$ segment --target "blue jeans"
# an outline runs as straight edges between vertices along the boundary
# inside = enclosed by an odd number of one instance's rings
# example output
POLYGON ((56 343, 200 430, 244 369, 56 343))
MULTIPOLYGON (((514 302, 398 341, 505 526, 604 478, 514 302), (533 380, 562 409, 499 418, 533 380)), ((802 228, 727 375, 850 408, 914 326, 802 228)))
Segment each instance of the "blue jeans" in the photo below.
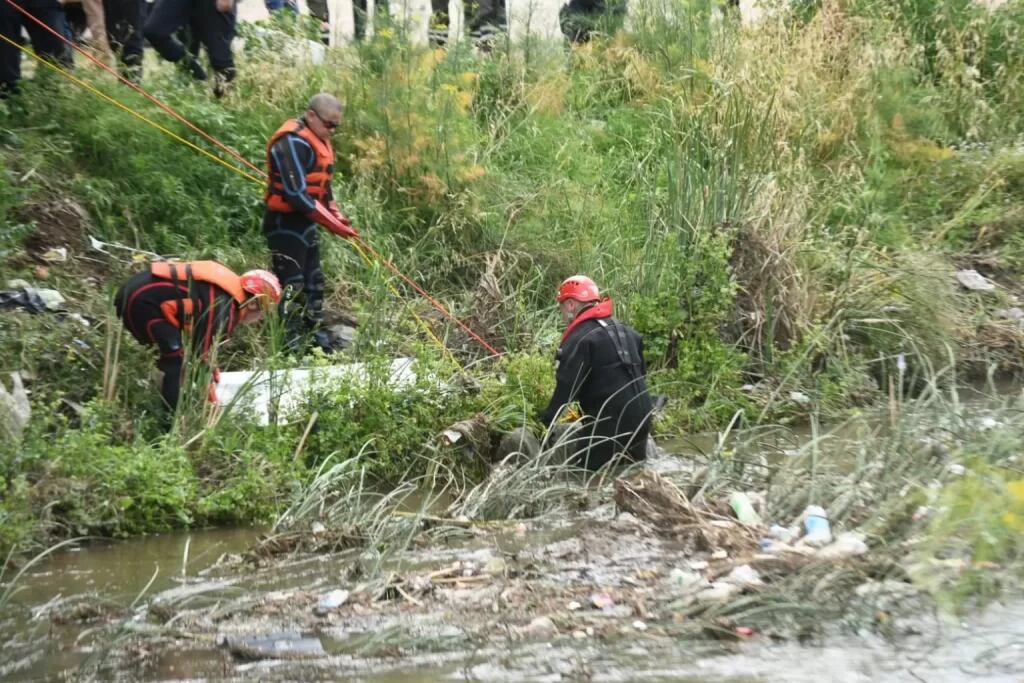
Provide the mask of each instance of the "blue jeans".
POLYGON ((265 6, 268 11, 272 13, 286 8, 297 14, 298 14, 298 6, 296 0, 265 0, 265 6))

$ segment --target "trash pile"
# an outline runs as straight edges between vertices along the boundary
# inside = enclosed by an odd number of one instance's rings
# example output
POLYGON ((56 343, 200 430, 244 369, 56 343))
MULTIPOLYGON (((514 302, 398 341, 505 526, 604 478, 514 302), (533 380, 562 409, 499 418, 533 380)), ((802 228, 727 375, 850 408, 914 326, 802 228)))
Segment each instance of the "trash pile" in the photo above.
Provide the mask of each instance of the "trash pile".
POLYGON ((672 569, 669 583, 685 597, 682 605, 710 605, 729 601, 747 589, 754 589, 764 585, 763 572, 775 570, 789 572, 815 562, 837 562, 867 553, 868 549, 862 534, 849 532, 833 535, 826 512, 821 506, 809 505, 791 525, 766 524, 758 508, 763 508, 763 494, 735 491, 728 497, 728 508, 695 504, 673 483, 652 470, 646 469, 634 477, 615 481, 614 500, 619 507, 653 525, 659 533, 681 543, 687 555, 703 558, 688 562, 687 567, 672 569))
POLYGON ((32 313, 60 312, 65 310, 65 299, 58 290, 34 287, 23 280, 10 280, 6 282, 9 289, 0 291, 0 307, 17 307, 22 308, 32 313))

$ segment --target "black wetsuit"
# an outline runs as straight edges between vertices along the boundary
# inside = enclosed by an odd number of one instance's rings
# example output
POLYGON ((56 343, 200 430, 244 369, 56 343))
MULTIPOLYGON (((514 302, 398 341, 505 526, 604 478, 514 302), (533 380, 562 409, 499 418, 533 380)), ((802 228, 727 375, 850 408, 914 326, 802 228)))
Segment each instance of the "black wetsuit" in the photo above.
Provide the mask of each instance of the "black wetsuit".
POLYGON ((192 328, 190 353, 205 359, 216 344, 232 332, 240 320, 238 304, 225 290, 206 282, 177 282, 157 277, 147 270, 133 276, 119 289, 115 297, 115 308, 126 327, 141 344, 158 346, 160 354, 157 365, 164 373, 161 396, 171 412, 176 408, 185 364, 185 352, 181 330, 192 328))
POLYGON ((641 335, 624 323, 611 317, 584 320, 573 329, 558 351, 555 390, 549 404, 539 417, 543 424, 550 425, 558 417, 562 407, 574 401, 578 402, 584 414, 582 434, 572 440, 579 463, 590 469, 596 469, 607 463, 619 452, 634 460, 644 460, 652 410, 652 402, 645 379, 646 372, 641 335))
MULTIPOLYGON (((284 189, 284 197, 295 210, 290 212, 264 210, 263 230, 272 254, 272 267, 284 290, 279 310, 287 328, 289 348, 297 349, 303 335, 318 331, 323 321, 324 276, 321 267, 318 227, 309 217, 316 204, 306 191, 306 175, 315 166, 316 154, 311 145, 296 134, 286 134, 276 141, 271 148, 270 160, 271 176, 279 177, 284 189)), ((329 184, 322 203, 326 205, 334 198, 329 184)))

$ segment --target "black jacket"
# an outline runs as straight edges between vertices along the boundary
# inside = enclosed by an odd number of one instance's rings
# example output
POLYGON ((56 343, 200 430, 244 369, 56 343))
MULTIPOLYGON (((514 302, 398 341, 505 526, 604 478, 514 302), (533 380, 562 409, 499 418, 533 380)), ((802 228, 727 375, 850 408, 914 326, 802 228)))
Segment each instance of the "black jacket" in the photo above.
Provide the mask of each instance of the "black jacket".
POLYGON ((551 425, 564 405, 577 400, 586 416, 596 420, 595 433, 625 441, 641 430, 645 441, 653 405, 646 382, 646 365, 643 358, 642 336, 626 324, 612 317, 585 320, 575 327, 559 349, 557 356, 556 387, 548 406, 539 416, 544 425, 551 425))

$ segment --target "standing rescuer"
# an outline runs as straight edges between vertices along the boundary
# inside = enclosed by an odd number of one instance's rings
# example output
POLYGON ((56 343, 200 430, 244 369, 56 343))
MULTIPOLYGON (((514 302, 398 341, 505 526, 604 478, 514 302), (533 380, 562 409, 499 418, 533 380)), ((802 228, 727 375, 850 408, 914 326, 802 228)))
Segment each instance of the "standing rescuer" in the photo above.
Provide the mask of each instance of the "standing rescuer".
POLYGON ((321 268, 317 224, 344 238, 357 237, 358 233, 334 201, 331 183, 334 170, 334 155, 330 138, 341 123, 342 105, 333 95, 321 93, 312 97, 304 116, 285 122, 271 137, 267 147, 268 183, 263 228, 272 256, 273 269, 285 289, 280 309, 286 330, 288 347, 294 352, 301 352, 306 335, 311 333, 316 344, 329 351, 328 335, 322 330, 324 277, 321 268))
POLYGON ((558 290, 557 301, 567 326, 556 357, 556 388, 548 405, 539 418, 547 427, 555 422, 565 406, 577 401, 582 409, 581 431, 570 440, 580 464, 590 469, 596 469, 606 464, 620 453, 633 460, 644 460, 653 406, 646 382, 646 367, 643 357, 642 336, 628 325, 612 317, 612 299, 602 299, 597 286, 589 277, 578 275, 566 279, 558 290))
MULTIPOLYGON (((161 395, 171 414, 176 408, 186 367, 183 333, 191 335, 190 353, 205 362, 214 346, 232 334, 238 324, 255 322, 262 319, 266 308, 281 301, 281 286, 276 276, 265 270, 251 270, 239 276, 223 265, 212 261, 195 261, 182 263, 159 262, 151 264, 150 268, 131 277, 118 291, 115 297, 115 309, 126 327, 142 345, 156 345, 161 353, 156 366, 163 372, 161 395)), ((215 368, 213 372, 215 383, 219 373, 215 368)))

